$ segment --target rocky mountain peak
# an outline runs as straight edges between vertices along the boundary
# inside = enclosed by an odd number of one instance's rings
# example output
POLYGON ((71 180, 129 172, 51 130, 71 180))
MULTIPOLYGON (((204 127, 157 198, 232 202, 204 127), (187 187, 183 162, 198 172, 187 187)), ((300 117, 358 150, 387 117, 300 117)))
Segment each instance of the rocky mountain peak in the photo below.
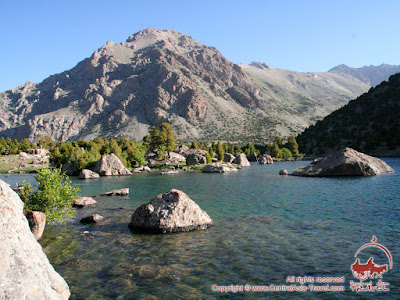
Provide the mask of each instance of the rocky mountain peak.
POLYGON ((262 62, 258 62, 254 61, 250 63, 250 67, 251 66, 261 69, 269 69, 269 66, 262 62))

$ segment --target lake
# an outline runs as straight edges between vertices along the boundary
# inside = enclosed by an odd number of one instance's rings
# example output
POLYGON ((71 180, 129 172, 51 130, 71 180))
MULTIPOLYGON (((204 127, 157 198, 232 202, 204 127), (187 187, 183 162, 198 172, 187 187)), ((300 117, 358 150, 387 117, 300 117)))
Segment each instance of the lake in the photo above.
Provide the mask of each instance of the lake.
MULTIPOLYGON (((89 180, 73 179, 73 183, 81 184, 81 196, 91 196, 116 189, 130 187, 130 197, 96 197, 98 205, 78 210, 76 219, 71 219, 64 225, 48 225, 40 242, 51 263, 70 285, 72 299, 198 299, 310 298, 321 299, 396 298, 400 293, 400 230, 400 159, 388 157, 387 161, 397 172, 380 176, 356 178, 308 178, 277 175, 279 170, 285 168, 290 172, 307 162, 281 162, 270 165, 259 165, 253 162, 251 167, 229 174, 205 174, 197 172, 184 172, 177 175, 163 176, 155 174, 141 174, 125 177, 111 177, 89 180), (137 207, 171 188, 180 189, 189 195, 214 221, 215 225, 204 231, 159 235, 133 233, 128 228, 131 215, 137 207), (373 236, 377 237, 377 242, 389 250, 393 258, 393 268, 383 275, 382 281, 389 283, 390 292, 351 292, 350 281, 357 281, 350 269, 358 249, 365 244, 370 243, 373 236), (344 283, 336 283, 329 286, 344 286, 345 292, 299 292, 243 291, 223 293, 216 291, 226 286, 253 287, 301 285, 290 281, 301 277, 310 279, 323 278, 344 278, 344 283), (107 219, 103 225, 84 225, 79 223, 80 218, 96 212, 107 219)), ((380 248, 367 247, 357 256, 364 264, 371 255, 378 265, 388 264, 387 256, 380 248)), ((32 175, 1 175, 0 179, 13 184, 32 175)), ((327 285, 313 282, 314 287, 327 285)))

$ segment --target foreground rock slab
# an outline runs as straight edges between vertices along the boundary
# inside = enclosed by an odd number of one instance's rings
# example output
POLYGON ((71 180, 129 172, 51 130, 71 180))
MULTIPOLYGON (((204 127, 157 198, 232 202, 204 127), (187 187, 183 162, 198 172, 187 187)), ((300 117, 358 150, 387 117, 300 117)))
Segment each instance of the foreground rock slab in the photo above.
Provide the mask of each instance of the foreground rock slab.
POLYGON ((134 231, 141 231, 159 233, 184 232, 194 230, 202 230, 207 228, 213 224, 212 220, 205 211, 200 208, 194 201, 190 199, 188 195, 179 190, 171 189, 169 192, 162 194, 151 200, 148 204, 144 204, 137 208, 132 217, 129 228, 134 231))
POLYGON ((1 255, 0 264, 0 299, 68 299, 70 295, 69 287, 62 277, 56 272, 49 262, 40 245, 33 236, 29 227, 28 222, 23 213, 23 203, 15 192, 11 189, 9 185, 0 180, 0 251, 1 255))
POLYGON ((238 170, 232 164, 228 163, 213 163, 206 165, 202 170, 202 172, 207 173, 220 173, 237 172, 238 170))
POLYGON ((24 213, 25 216, 28 221, 29 226, 31 231, 36 239, 38 241, 41 237, 45 228, 46 220, 46 216, 44 213, 37 211, 25 210, 24 213))
POLYGON ((81 208, 85 207, 89 205, 93 205, 97 204, 97 202, 94 198, 90 197, 80 197, 78 198, 73 200, 72 206, 74 207, 81 208))
POLYGON ((323 159, 316 161, 304 168, 293 171, 290 175, 299 176, 318 177, 341 176, 371 176, 394 172, 394 170, 386 163, 380 159, 373 157, 357 151, 351 148, 345 148, 334 153, 323 159))
POLYGON ((101 176, 109 176, 128 175, 132 175, 132 173, 125 167, 117 156, 113 153, 112 153, 108 155, 104 155, 98 162, 97 161, 93 169, 93 171, 97 173, 101 176))

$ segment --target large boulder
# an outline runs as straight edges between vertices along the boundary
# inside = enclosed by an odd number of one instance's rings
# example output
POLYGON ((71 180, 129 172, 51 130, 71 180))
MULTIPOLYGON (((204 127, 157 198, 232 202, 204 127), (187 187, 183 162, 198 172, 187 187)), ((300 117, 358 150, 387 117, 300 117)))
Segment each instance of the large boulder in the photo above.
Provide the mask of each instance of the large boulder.
POLYGON ((62 277, 56 272, 49 262, 40 245, 36 240, 29 227, 28 222, 23 212, 23 203, 17 194, 13 191, 9 185, 0 180, 0 251, 1 255, 0 264, 0 299, 68 299, 70 295, 69 287, 62 277))
POLYGON ((260 164, 272 164, 274 163, 272 157, 269 155, 266 154, 264 155, 261 157, 260 156, 259 163, 260 164))
POLYGON ((235 159, 236 158, 233 154, 227 153, 224 154, 224 159, 223 161, 228 163, 232 163, 235 159))
POLYGON ((100 177, 101 176, 97 173, 88 169, 84 169, 80 172, 79 177, 81 179, 95 179, 100 177))
POLYGON ((380 159, 367 155, 350 148, 345 148, 330 155, 325 158, 311 164, 304 168, 297 169, 291 173, 291 175, 300 176, 318 177, 339 176, 369 176, 378 175, 395 171, 390 166, 380 159))
POLYGON ((198 165, 205 164, 207 163, 207 159, 202 155, 199 153, 192 153, 194 154, 189 154, 186 160, 186 164, 189 165, 198 165))
POLYGON ((25 216, 28 221, 29 226, 32 233, 36 239, 38 241, 41 237, 45 228, 46 220, 46 216, 43 212, 37 211, 25 210, 24 213, 25 216))
POLYGON ((205 166, 204 167, 202 170, 202 172, 207 173, 220 173, 237 172, 238 170, 232 164, 228 163, 220 163, 216 162, 218 163, 212 163, 205 166))
POLYGON ((242 153, 238 155, 237 155, 235 159, 231 162, 234 164, 241 165, 239 166, 246 167, 250 167, 250 163, 247 159, 246 155, 242 153))
POLYGON ((160 233, 177 232, 206 229, 214 223, 205 211, 200 208, 194 201, 190 199, 188 195, 179 190, 171 189, 169 192, 162 194, 151 200, 148 204, 144 204, 137 208, 132 217, 129 228, 134 231, 136 230, 160 233))
POLYGON ((93 169, 93 171, 97 173, 101 176, 107 176, 128 175, 132 175, 132 173, 125 167, 117 156, 113 153, 112 153, 108 155, 104 155, 98 162, 97 161, 93 169))
POLYGON ((251 153, 246 156, 248 160, 248 161, 253 162, 259 161, 258 160, 258 154, 255 152, 253 152, 251 153))
POLYGON ((182 155, 175 152, 169 152, 169 154, 168 159, 167 159, 169 163, 175 163, 184 162, 186 161, 186 157, 182 155))

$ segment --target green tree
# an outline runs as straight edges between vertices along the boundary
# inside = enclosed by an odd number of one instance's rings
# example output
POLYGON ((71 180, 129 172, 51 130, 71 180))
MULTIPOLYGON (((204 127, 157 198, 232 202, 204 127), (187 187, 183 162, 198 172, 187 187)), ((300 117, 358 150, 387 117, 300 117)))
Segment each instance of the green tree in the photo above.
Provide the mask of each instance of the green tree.
POLYGON ((274 144, 271 149, 270 151, 272 156, 278 158, 282 158, 282 151, 279 147, 278 144, 274 144))
POLYGON ((279 146, 277 147, 282 147, 283 144, 282 139, 280 136, 275 136, 274 139, 274 144, 276 144, 279 146))
POLYGON ((200 147, 199 143, 195 140, 194 140, 191 145, 190 148, 193 149, 200 149, 200 147))
POLYGON ((292 156, 292 152, 287 148, 283 148, 281 149, 282 153, 282 157, 285 159, 291 158, 292 156))
POLYGON ((30 184, 24 184, 24 188, 21 194, 21 199, 24 201, 25 209, 40 211, 46 214, 46 221, 50 222, 54 220, 62 222, 67 217, 73 217, 75 213, 71 206, 73 200, 77 195, 78 190, 79 192, 79 187, 70 185, 72 184, 68 176, 63 173, 58 169, 51 170, 48 168, 44 168, 37 173, 34 177, 37 182, 37 191, 34 191, 30 184))
POLYGON ((206 154, 205 152, 205 157, 207 161, 207 164, 212 163, 212 159, 211 155, 207 152, 206 154))
POLYGON ((174 136, 171 128, 169 123, 162 123, 159 130, 154 125, 149 131, 149 137, 146 137, 146 141, 152 149, 158 153, 158 157, 164 157, 166 152, 171 152, 176 150, 175 142, 176 138, 174 136))
POLYGON ((224 148, 221 143, 222 142, 218 142, 217 144, 217 148, 216 153, 218 161, 220 161, 224 159, 224 155, 225 153, 224 148))
POLYGON ((289 136, 288 138, 287 147, 291 152, 294 155, 298 155, 299 153, 299 146, 297 142, 295 137, 293 136, 289 136))

